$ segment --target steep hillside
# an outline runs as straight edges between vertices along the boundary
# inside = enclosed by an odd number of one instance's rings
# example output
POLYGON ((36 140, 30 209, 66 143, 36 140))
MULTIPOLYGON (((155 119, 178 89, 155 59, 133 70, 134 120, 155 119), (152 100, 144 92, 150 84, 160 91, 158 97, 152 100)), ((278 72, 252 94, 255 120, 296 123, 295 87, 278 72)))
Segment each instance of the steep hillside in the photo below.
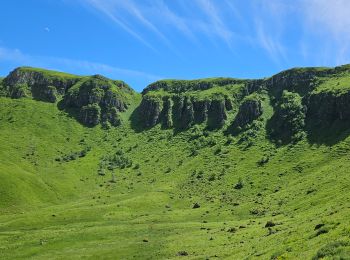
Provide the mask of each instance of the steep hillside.
POLYGON ((166 80, 153 83, 139 95, 122 82, 108 79, 99 75, 81 77, 31 68, 18 68, 3 80, 0 101, 0 195, 0 259, 75 259, 79 258, 100 259, 348 259, 350 255, 350 178, 349 171, 350 131, 348 110, 350 87, 350 66, 335 68, 302 68, 285 71, 269 78, 258 80, 244 80, 223 78, 186 81, 166 80), (45 96, 36 92, 45 93, 50 85, 57 91, 56 99, 37 98, 45 96), (23 85, 23 92, 12 91, 23 85))

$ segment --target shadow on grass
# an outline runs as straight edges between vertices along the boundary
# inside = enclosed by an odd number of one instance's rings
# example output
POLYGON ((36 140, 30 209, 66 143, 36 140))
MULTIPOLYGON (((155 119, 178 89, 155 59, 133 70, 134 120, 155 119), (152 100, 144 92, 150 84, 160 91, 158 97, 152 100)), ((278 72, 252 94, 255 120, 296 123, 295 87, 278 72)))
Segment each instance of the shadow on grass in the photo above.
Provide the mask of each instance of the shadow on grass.
POLYGON ((323 145, 332 146, 346 139, 350 134, 350 122, 344 121, 336 120, 331 123, 327 124, 321 123, 314 120, 308 120, 306 128, 307 135, 307 139, 310 144, 323 145))
POLYGON ((152 127, 146 127, 142 119, 142 117, 140 111, 140 106, 137 106, 133 112, 132 112, 129 120, 130 120, 131 127, 134 131, 138 133, 142 132, 151 128, 152 127))
POLYGON ((60 100, 57 104, 57 108, 61 111, 62 111, 66 112, 67 116, 75 120, 85 127, 92 128, 95 126, 87 125, 81 122, 80 117, 80 113, 79 115, 80 110, 77 108, 66 106, 65 107, 64 100, 60 100))

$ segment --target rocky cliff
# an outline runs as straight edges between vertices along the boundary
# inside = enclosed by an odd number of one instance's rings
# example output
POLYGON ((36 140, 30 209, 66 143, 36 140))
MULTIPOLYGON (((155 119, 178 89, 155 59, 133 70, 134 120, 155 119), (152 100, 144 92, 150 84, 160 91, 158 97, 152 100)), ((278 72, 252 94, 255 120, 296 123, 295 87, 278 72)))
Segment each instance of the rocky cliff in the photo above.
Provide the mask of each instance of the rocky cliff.
POLYGON ((284 71, 266 79, 248 80, 242 80, 227 78, 222 78, 195 80, 163 80, 151 84, 142 92, 143 98, 140 107, 141 119, 146 127, 153 127, 158 124, 167 128, 186 129, 197 124, 203 124, 210 128, 244 128, 263 115, 264 111, 262 102, 259 96, 264 95, 270 100, 274 113, 269 123, 271 131, 275 137, 284 141, 291 141, 300 139, 305 128, 305 122, 315 118, 319 124, 326 125, 338 120, 345 121, 350 119, 350 65, 333 68, 297 68, 284 71), (319 91, 332 81, 336 81, 328 90, 319 91), (333 90, 335 84, 338 91, 333 90))
POLYGON ((227 114, 235 110, 238 103, 246 94, 257 89, 257 85, 249 80, 241 80, 229 78, 212 78, 214 79, 190 80, 164 80, 153 83, 143 90, 143 98, 140 107, 141 117, 145 126, 152 127, 159 123, 164 127, 168 128, 185 129, 197 124, 205 124, 209 129, 222 128, 228 118, 227 114))
POLYGON ((223 99, 218 98, 199 100, 191 96, 185 95, 174 95, 162 97, 153 97, 145 94, 140 105, 141 117, 145 126, 148 127, 152 127, 159 123, 168 128, 174 127, 178 129, 186 129, 192 126, 192 125, 204 123, 213 128, 221 127, 227 118, 226 114, 228 110, 232 110, 232 103, 229 99, 221 98, 223 99))
POLYGON ((255 95, 250 95, 245 98, 239 108, 239 110, 233 122, 233 126, 234 128, 239 127, 244 127, 251 123, 255 120, 259 118, 263 113, 263 109, 261 100, 255 95))
MULTIPOLYGON (((326 126, 338 121, 346 122, 350 120, 350 65, 333 68, 297 68, 284 71, 269 78, 252 80, 228 78, 214 78, 194 80, 162 80, 151 84, 142 91, 142 99, 138 106, 137 112, 144 128, 152 128, 158 124, 165 128, 171 128, 179 130, 185 130, 195 125, 202 125, 209 129, 224 129, 228 127, 244 128, 263 115, 264 111, 263 104, 259 97, 265 96, 266 100, 270 100, 269 109, 274 111, 269 124, 271 132, 279 136, 279 132, 288 133, 293 137, 300 131, 304 131, 305 122, 313 121, 320 125, 326 126), (302 119, 297 122, 296 118, 302 119)), ((60 104, 60 107, 73 115, 85 125, 94 126, 99 124, 116 126, 120 124, 120 114, 128 109, 131 103, 139 102, 134 98, 139 95, 123 82, 109 79, 99 75, 81 77, 65 73, 26 67, 14 69, 6 78, 0 79, 0 95, 15 98, 27 97, 42 101, 60 104)))
POLYGON ((2 94, 14 98, 31 97, 34 99, 54 103, 62 100, 60 107, 71 113, 85 125, 94 126, 100 123, 116 126, 120 124, 120 119, 118 114, 126 110, 136 94, 127 84, 121 81, 111 80, 99 75, 81 77, 69 74, 53 71, 27 67, 21 67, 12 71, 7 77, 2 80, 2 94))
POLYGON ((69 74, 57 72, 46 70, 27 67, 20 67, 12 71, 3 81, 3 85, 7 87, 9 96, 13 98, 19 98, 27 96, 31 96, 35 99, 50 102, 56 102, 58 96, 63 96, 69 88, 81 79, 81 77, 69 74))
POLYGON ((312 93, 308 98, 308 118, 316 120, 318 124, 324 124, 328 125, 332 123, 337 120, 344 121, 350 121, 350 90, 348 91, 339 93, 332 91, 324 91, 317 93, 312 93))
POLYGON ((96 75, 82 79, 69 89, 63 100, 65 107, 72 107, 77 109, 81 112, 79 118, 81 122, 87 125, 93 126, 100 123, 109 124, 116 126, 120 124, 120 119, 118 115, 119 112, 124 112, 128 107, 131 101, 130 96, 133 92, 124 82, 111 80, 100 75, 96 75))

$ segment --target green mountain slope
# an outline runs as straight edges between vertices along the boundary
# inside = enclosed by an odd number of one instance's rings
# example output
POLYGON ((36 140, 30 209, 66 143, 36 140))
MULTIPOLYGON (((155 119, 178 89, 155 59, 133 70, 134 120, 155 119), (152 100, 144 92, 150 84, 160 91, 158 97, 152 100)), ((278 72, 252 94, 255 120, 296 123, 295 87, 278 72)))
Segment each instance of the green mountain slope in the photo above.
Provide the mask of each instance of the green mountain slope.
POLYGON ((72 81, 69 85, 63 75, 32 68, 24 68, 24 74, 9 76, 2 81, 0 104, 0 195, 0 259, 74 259, 78 258, 101 259, 298 259, 347 259, 350 255, 350 178, 348 110, 350 87, 350 73, 347 66, 335 68, 314 68, 289 70, 263 80, 211 79, 191 81, 162 81, 152 84, 140 94, 134 92, 125 83, 98 76, 85 77, 67 76, 72 81), (55 100, 37 98, 47 92, 48 86, 52 86, 58 91, 55 100), (11 89, 20 89, 23 83, 26 95, 11 95, 11 89), (119 123, 113 126, 109 116, 115 108, 119 123), (84 113, 84 106, 94 107, 98 113, 84 113), (81 120, 85 114, 93 121, 81 120))

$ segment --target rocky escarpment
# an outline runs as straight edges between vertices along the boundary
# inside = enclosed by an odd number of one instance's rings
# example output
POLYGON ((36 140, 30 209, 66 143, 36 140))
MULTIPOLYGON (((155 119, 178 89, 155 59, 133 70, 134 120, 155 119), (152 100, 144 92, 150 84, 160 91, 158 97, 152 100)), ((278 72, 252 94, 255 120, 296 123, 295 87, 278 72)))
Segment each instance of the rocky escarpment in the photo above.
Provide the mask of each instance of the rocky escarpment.
MULTIPOLYGON (((228 78, 214 78, 195 80, 162 80, 151 84, 142 91, 142 100, 134 115, 141 119, 141 125, 146 128, 153 127, 159 123, 163 128, 187 129, 194 125, 201 124, 209 129, 221 128, 225 127, 244 128, 260 117, 264 111, 261 100, 253 98, 262 94, 271 101, 268 105, 264 103, 265 108, 271 105, 268 111, 274 111, 272 117, 276 122, 271 128, 273 133, 284 132, 293 137, 298 131, 304 131, 304 122, 313 121, 326 126, 336 121, 348 122, 350 118, 350 65, 333 68, 297 68, 284 71, 269 78, 252 80, 228 78), (295 116, 303 119, 299 123, 294 120, 295 116), (288 99, 284 93, 288 93, 288 99)), ((120 124, 120 113, 126 111, 131 103, 136 102, 138 95, 122 81, 111 80, 99 75, 82 77, 64 73, 27 67, 22 67, 14 70, 5 78, 0 80, 0 96, 15 98, 27 97, 47 102, 57 103, 60 108, 65 110, 85 125, 94 126, 99 124, 116 126, 120 124)))
POLYGON ((82 78, 74 75, 73 75, 45 70, 26 67, 21 67, 12 71, 3 81, 3 86, 7 89, 9 97, 15 98, 19 98, 27 96, 31 96, 35 99, 50 102, 56 102, 58 96, 63 96, 69 88, 82 78))
POLYGON ((149 97, 150 96, 143 98, 140 105, 140 110, 142 121, 145 127, 152 127, 156 125, 156 124, 160 122, 160 114, 162 110, 163 105, 163 101, 161 98, 149 97))
MULTIPOLYGON (((328 125, 337 120, 342 121, 346 121, 350 119, 350 90, 350 86, 347 82, 347 78, 350 78, 350 65, 346 65, 333 68, 301 68, 291 69, 277 74, 266 80, 265 89, 268 89, 272 94, 276 100, 276 105, 281 104, 284 91, 297 94, 302 98, 302 102, 304 113, 307 111, 306 118, 309 121, 313 121, 324 126, 328 125), (330 85, 328 89, 319 90, 321 84, 326 84, 327 86, 327 82, 336 82, 333 87, 331 83, 328 83, 330 85), (342 87, 339 86, 340 82, 344 82, 342 87)), ((299 98, 295 98, 295 100, 299 100, 299 98)))
POLYGON ((68 90, 63 101, 66 108, 75 108, 79 110, 79 118, 82 123, 91 126, 101 123, 109 123, 114 126, 120 125, 120 119, 117 112, 122 112, 127 109, 130 101, 128 98, 128 94, 132 94, 132 90, 122 81, 113 81, 97 74, 93 76, 89 77, 82 80, 68 90))
POLYGON ((193 97, 184 95, 176 95, 161 97, 145 95, 142 100, 140 107, 141 118, 146 127, 152 127, 159 123, 164 127, 169 128, 174 127, 178 129, 186 129, 195 124, 207 123, 208 126, 214 128, 221 127, 227 118, 226 112, 233 109, 232 102, 229 98, 219 98, 198 100, 193 97))
POLYGON ((273 95, 280 97, 285 89, 290 92, 297 92, 300 96, 304 96, 310 93, 320 84, 319 79, 325 78, 329 77, 340 76, 350 73, 350 65, 345 65, 333 68, 323 67, 299 68, 295 68, 283 71, 265 80, 264 81, 264 88, 272 92, 273 95))
POLYGON ((350 121, 350 90, 338 93, 334 91, 324 91, 311 93, 307 100, 308 106, 308 111, 307 115, 309 119, 313 119, 319 124, 330 124, 337 120, 344 121, 350 121))
POLYGON ((162 80, 151 84, 142 92, 143 98, 139 108, 142 121, 146 127, 152 127, 159 123, 166 128, 186 129, 197 124, 204 124, 209 128, 213 129, 222 127, 225 123, 228 117, 228 113, 234 110, 241 99, 248 93, 256 91, 259 87, 257 81, 249 80, 241 80, 229 78, 212 78, 214 79, 192 80, 162 80))
POLYGON ((239 110, 232 124, 233 128, 241 127, 242 128, 253 122, 255 120, 259 118, 263 113, 263 109, 261 101, 256 95, 251 95, 253 96, 248 96, 242 103, 239 108, 239 110))
POLYGON ((102 123, 107 126, 111 125, 116 126, 120 124, 120 120, 119 113, 125 111, 136 94, 128 85, 121 81, 111 80, 99 75, 81 77, 54 71, 25 67, 20 67, 11 72, 7 77, 2 80, 1 95, 15 98, 30 97, 34 99, 52 103, 59 102, 60 107, 70 113, 85 125, 92 126, 102 123))

